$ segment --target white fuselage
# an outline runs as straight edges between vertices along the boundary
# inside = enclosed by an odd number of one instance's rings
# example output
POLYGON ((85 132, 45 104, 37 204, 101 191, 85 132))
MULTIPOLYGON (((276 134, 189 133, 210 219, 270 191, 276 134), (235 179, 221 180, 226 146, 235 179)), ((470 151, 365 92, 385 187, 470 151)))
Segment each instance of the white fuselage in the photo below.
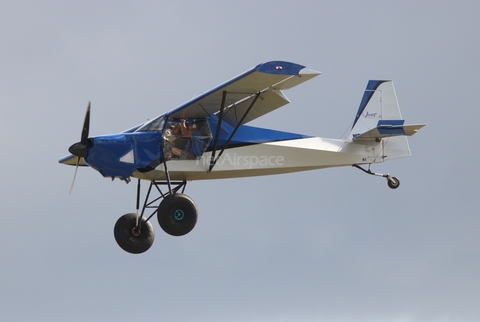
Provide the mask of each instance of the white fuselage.
MULTIPOLYGON (((367 145, 341 140, 315 137, 250 145, 226 149, 210 172, 208 172, 212 152, 207 152, 198 160, 173 160, 166 163, 171 180, 199 180, 244 177, 279 174, 333 167, 346 166, 356 164, 378 162, 373 160, 374 156, 379 154, 376 150, 378 143, 372 148, 371 143, 367 145)), ((166 180, 164 164, 160 164, 156 169, 145 173, 134 172, 133 177, 149 180, 166 180)))

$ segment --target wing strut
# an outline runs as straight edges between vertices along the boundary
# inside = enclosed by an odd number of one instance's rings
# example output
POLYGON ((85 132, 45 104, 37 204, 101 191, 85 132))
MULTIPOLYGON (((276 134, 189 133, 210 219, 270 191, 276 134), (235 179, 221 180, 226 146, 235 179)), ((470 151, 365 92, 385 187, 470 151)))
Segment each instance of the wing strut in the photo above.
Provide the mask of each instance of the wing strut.
POLYGON ((222 95, 222 99, 220 109, 216 132, 214 141, 214 145, 210 162, 210 164, 208 172, 212 172, 211 171, 216 162, 215 156, 218 140, 220 133, 224 110, 225 106, 225 102, 227 93, 226 91, 223 91, 222 95))
POLYGON ((217 125, 217 130, 215 135, 214 148, 212 154, 210 165, 208 172, 211 172, 216 163, 225 150, 238 129, 242 124, 244 120, 259 97, 262 92, 256 92, 255 97, 250 105, 247 109, 235 128, 230 135, 227 141, 224 145, 222 149, 216 158, 215 157, 216 148, 218 139, 220 132, 221 123, 223 119, 224 102, 225 100, 226 93, 224 90, 224 95, 222 98, 222 105, 220 111, 219 121, 217 125))

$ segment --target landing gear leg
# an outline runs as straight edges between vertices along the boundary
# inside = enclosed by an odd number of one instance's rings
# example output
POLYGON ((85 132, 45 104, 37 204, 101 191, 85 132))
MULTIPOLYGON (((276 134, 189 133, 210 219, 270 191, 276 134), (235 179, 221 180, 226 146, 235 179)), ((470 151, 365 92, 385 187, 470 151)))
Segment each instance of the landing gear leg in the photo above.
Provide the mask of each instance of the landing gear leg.
POLYGON ((197 207, 191 198, 183 193, 186 186, 186 181, 177 182, 168 180, 169 181, 152 181, 149 188, 142 211, 142 216, 146 208, 155 208, 155 211, 146 219, 149 220, 153 215, 157 214, 157 218, 160 225, 165 232, 173 236, 182 236, 190 232, 196 224, 198 215, 197 207), (150 194, 153 186, 161 196, 149 202, 150 194), (162 185, 168 185, 168 192, 164 193, 160 187, 162 185), (152 205, 161 200, 160 204, 157 206, 152 205))
POLYGON ((369 166, 369 169, 367 170, 356 164, 352 165, 352 166, 357 168, 368 174, 378 176, 383 177, 387 179, 387 183, 388 187, 392 189, 396 189, 398 188, 400 184, 400 180, 396 177, 391 176, 388 174, 383 174, 372 172, 369 166))
POLYGON ((118 245, 125 251, 136 254, 144 252, 150 248, 154 240, 154 231, 150 219, 156 214, 161 227, 167 233, 174 236, 181 236, 186 234, 193 229, 197 221, 197 209, 195 204, 192 199, 183 193, 186 186, 186 181, 170 181, 168 177, 166 181, 151 181, 145 200, 140 213, 140 180, 138 181, 136 207, 138 213, 129 213, 119 218, 114 229, 114 235, 118 245), (143 215, 147 209, 155 209, 148 217, 143 215), (152 197, 152 191, 156 190, 160 196, 156 198, 152 197), (167 186, 167 192, 162 191, 162 186, 167 186))

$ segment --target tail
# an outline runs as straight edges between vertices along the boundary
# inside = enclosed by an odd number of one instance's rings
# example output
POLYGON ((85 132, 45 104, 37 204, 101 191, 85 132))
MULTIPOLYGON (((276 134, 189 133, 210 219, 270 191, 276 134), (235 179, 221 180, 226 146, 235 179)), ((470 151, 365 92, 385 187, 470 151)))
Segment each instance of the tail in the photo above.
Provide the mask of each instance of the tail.
POLYGON ((392 80, 369 80, 358 110, 354 120, 352 128, 346 139, 347 141, 366 145, 366 150, 368 155, 364 160, 368 163, 382 162, 388 160, 411 156, 407 137, 412 135, 427 124, 405 125, 401 114, 392 80))

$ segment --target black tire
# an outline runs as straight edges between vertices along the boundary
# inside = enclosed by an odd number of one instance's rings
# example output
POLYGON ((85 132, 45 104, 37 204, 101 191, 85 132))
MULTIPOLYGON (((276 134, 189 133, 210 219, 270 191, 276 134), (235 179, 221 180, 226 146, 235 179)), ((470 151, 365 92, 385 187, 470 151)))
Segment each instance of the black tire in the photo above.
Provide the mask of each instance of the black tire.
POLYGON ((390 179, 387 179, 387 183, 390 188, 393 189, 397 189, 399 187, 400 183, 399 179, 395 177, 391 177, 390 179))
POLYGON ((196 205, 190 197, 181 193, 178 193, 168 196, 159 204, 157 215, 158 221, 162 229, 167 233, 173 236, 182 236, 190 232, 196 225, 198 214, 196 205))
POLYGON ((134 213, 129 213, 119 218, 115 224, 114 231, 115 240, 120 247, 127 252, 134 254, 142 253, 148 250, 154 242, 154 232, 152 224, 143 217, 141 220, 141 227, 139 231, 135 231, 138 215, 134 213))

